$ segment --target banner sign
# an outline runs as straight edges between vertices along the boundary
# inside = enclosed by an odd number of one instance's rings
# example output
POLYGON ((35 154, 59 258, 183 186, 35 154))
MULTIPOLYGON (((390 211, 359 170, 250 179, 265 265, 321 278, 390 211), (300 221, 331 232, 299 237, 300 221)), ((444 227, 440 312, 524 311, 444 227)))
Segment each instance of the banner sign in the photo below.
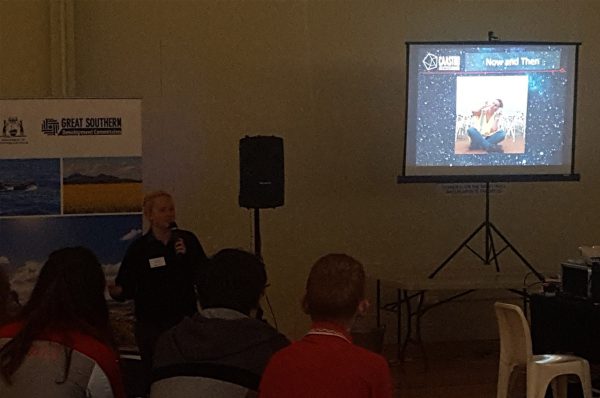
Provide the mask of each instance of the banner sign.
MULTIPOLYGON (((126 249, 132 240, 140 236, 142 225, 141 206, 143 194, 141 144, 141 99, 17 99, 13 100, 0 100, 0 119, 2 126, 0 133, 0 248, 0 266, 9 273, 12 287, 22 304, 28 299, 42 265, 53 250, 68 246, 86 246, 95 252, 109 279, 114 278, 126 249)), ((111 306, 111 315, 131 319, 131 305, 120 308, 113 302, 111 306)))

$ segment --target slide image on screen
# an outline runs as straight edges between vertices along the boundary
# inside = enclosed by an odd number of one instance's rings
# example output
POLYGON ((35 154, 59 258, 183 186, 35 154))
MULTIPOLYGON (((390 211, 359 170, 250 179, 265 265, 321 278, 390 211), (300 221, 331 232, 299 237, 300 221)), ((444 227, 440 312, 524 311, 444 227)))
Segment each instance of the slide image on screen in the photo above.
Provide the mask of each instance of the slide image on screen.
POLYGON ((519 153, 525 153, 525 146, 527 110, 528 75, 516 75, 514 76, 458 76, 456 80, 457 105, 454 150, 455 154, 519 153))
POLYGON ((575 103, 578 43, 494 42, 428 42, 422 43, 408 43, 405 147, 402 177, 419 177, 472 176, 479 182, 481 176, 506 177, 509 181, 511 176, 554 175, 560 178, 574 174, 575 103))

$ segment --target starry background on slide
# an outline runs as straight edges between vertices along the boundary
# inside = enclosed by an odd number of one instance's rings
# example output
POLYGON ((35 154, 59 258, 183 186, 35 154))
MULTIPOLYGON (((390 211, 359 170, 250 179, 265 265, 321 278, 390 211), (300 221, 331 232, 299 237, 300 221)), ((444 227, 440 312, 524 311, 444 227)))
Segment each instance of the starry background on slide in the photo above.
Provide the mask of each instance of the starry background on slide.
MULTIPOLYGON (((557 165, 563 164, 565 156, 570 156, 570 145, 571 137, 564 137, 565 124, 572 116, 565 113, 574 100, 567 95, 570 85, 574 84, 570 79, 570 73, 553 72, 515 71, 498 73, 497 68, 492 75, 497 76, 523 74, 528 75, 527 129, 525 154, 487 154, 463 156, 454 154, 456 109, 456 73, 443 73, 422 75, 417 84, 416 103, 417 112, 415 142, 410 144, 416 149, 416 164, 420 166, 505 166, 520 165, 524 166, 557 165)), ((487 51, 497 53, 501 50, 511 54, 522 52, 530 57, 537 52, 528 47, 502 47, 487 46, 486 48, 471 48, 466 51, 487 51)), ((416 55, 416 62, 420 63, 429 51, 435 54, 435 46, 430 48, 421 47, 416 55)), ((547 46, 539 49, 539 54, 545 55, 553 51, 557 51, 557 47, 547 46)), ((467 48, 463 48, 443 53, 445 55, 464 55, 467 48)), ((568 63, 563 53, 560 62, 563 67, 568 63)), ((487 75, 483 71, 468 76, 487 75)))

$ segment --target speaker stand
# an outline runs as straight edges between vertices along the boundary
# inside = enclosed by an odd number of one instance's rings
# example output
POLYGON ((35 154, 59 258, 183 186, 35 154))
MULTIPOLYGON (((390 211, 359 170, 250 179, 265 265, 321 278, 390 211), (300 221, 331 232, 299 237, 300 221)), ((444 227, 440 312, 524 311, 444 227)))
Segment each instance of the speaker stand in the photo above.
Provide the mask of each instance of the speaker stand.
MULTIPOLYGON (((262 262, 263 260, 261 249, 261 244, 260 221, 260 208, 254 208, 254 253, 262 262)), ((256 319, 263 320, 264 312, 260 304, 257 309, 256 315, 256 319)), ((268 302, 268 299, 265 292, 265 297, 268 302)))
POLYGON ((260 209, 258 208, 254 208, 254 254, 262 261, 261 243, 260 222, 260 209))

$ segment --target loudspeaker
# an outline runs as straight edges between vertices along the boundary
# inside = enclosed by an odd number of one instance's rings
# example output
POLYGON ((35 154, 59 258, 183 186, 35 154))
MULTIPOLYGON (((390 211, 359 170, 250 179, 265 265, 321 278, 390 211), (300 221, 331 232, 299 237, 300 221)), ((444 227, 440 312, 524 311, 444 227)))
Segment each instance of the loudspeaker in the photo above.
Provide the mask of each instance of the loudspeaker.
POLYGON ((275 136, 257 136, 251 137, 247 136, 239 140, 240 168, 240 179, 239 206, 247 208, 274 208, 284 205, 284 170, 283 139, 275 136))

